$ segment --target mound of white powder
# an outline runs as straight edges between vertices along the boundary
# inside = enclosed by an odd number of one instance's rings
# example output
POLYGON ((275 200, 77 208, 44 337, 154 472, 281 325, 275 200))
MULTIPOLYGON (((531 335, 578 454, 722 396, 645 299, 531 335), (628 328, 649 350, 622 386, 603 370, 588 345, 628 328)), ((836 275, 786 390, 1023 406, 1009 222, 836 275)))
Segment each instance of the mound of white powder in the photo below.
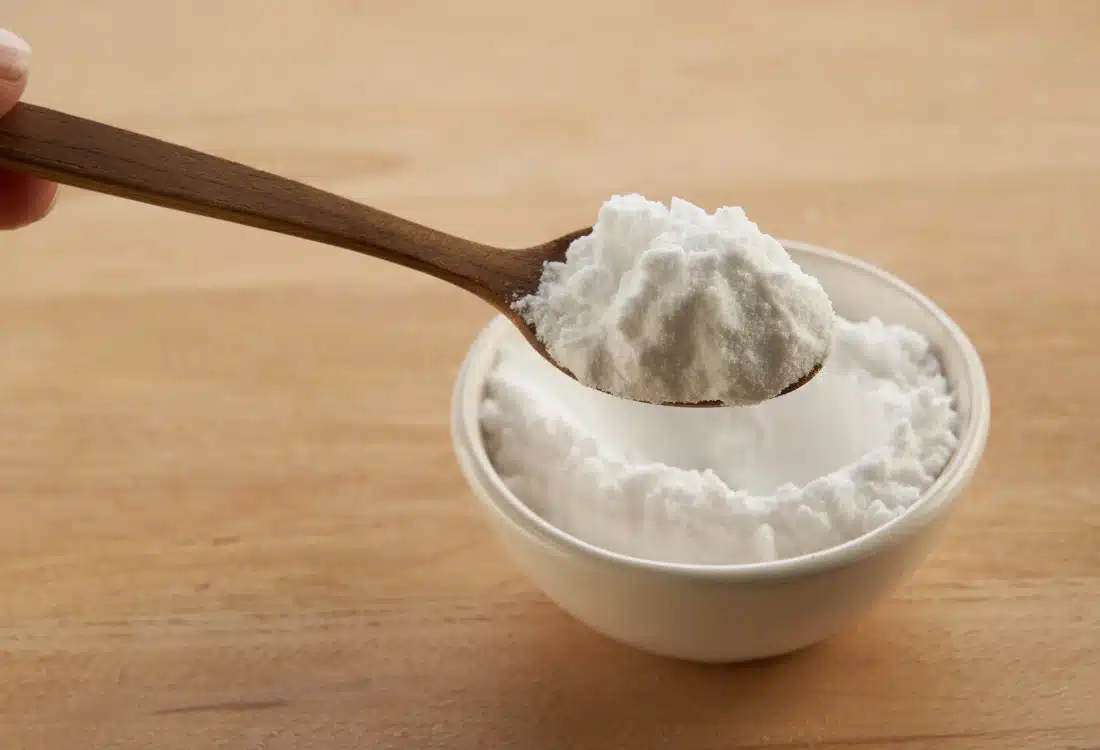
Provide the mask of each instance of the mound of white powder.
POLYGON ((743 564, 788 558, 826 549, 865 534, 907 511, 942 471, 955 450, 957 415, 941 366, 924 337, 908 329, 876 321, 853 323, 838 318, 832 351, 823 372, 796 392, 754 407, 738 409, 691 409, 655 406, 618 399, 579 385, 539 357, 514 331, 488 379, 480 419, 490 459, 506 484, 522 502, 551 524, 594 545, 628 555, 659 561, 704 564, 743 564))
POLYGON ((584 384, 621 397, 649 403, 693 403, 716 400, 730 405, 756 404, 769 399, 809 374, 827 355, 832 338, 833 310, 822 285, 798 267, 778 241, 759 230, 740 208, 723 208, 712 214, 685 201, 674 198, 669 208, 638 195, 614 196, 603 205, 591 233, 573 241, 564 262, 546 263, 536 293, 514 302, 514 309, 531 325, 553 359, 584 384))

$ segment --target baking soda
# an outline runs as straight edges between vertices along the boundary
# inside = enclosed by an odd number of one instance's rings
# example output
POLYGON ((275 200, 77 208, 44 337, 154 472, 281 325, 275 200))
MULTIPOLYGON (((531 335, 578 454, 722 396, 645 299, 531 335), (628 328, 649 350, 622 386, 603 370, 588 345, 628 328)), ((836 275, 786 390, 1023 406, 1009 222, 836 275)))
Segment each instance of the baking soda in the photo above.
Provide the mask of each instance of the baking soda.
POLYGON ((738 208, 723 208, 712 214, 688 202, 674 198, 669 207, 637 195, 615 196, 603 205, 591 233, 572 242, 564 262, 546 264, 536 293, 518 300, 513 307, 530 324, 552 358, 584 384, 621 397, 649 403, 721 402, 731 405, 755 404, 770 399, 809 374, 827 355, 832 336, 833 314, 831 304, 821 284, 798 267, 778 241, 763 232, 738 208))
POLYGON ((489 456, 499 475, 520 501, 555 527, 598 547, 647 560, 715 565, 768 562, 824 550, 866 534, 909 510, 942 471, 956 448, 957 416, 943 371, 926 338, 908 329, 873 320, 853 323, 837 317, 832 351, 822 372, 798 391, 753 407, 734 409, 691 409, 655 406, 616 398, 579 385, 546 362, 513 330, 488 379, 479 418, 489 456))

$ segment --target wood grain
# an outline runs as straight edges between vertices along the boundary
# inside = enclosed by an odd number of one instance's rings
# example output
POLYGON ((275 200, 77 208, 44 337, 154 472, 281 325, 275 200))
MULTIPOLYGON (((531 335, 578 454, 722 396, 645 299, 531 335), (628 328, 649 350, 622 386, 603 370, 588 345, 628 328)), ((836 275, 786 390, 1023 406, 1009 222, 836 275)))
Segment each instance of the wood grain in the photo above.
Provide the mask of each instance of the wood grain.
POLYGON ((680 195, 711 207, 739 202, 767 231, 848 251, 906 278, 942 304, 973 337, 990 371, 995 419, 985 463, 938 549, 909 585, 852 631, 791 658, 739 668, 702 668, 656 660, 606 642, 560 614, 516 573, 489 536, 453 462, 446 429, 449 389, 464 350, 491 313, 476 298, 407 270, 294 240, 69 190, 47 222, 0 239, 0 748, 332 750, 371 748, 589 748, 1003 750, 1100 747, 1100 398, 1098 394, 1100 181, 1099 2, 1048 1, 637 3, 412 3, 268 0, 178 3, 37 1, 5 4, 0 21, 31 39, 37 58, 29 99, 275 171, 479 242, 520 247, 586 224, 611 192, 680 195))

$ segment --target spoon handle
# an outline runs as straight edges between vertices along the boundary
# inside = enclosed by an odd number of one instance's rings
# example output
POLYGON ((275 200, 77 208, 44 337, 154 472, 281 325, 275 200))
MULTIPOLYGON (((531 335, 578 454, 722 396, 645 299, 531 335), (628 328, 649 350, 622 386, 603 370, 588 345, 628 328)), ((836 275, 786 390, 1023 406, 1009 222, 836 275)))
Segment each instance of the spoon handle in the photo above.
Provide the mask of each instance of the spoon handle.
POLYGON ((37 176, 76 187, 298 237, 359 252, 436 276, 484 297, 491 296, 482 279, 494 277, 493 248, 445 234, 310 186, 181 146, 39 106, 21 103, 0 120, 0 167, 37 176))

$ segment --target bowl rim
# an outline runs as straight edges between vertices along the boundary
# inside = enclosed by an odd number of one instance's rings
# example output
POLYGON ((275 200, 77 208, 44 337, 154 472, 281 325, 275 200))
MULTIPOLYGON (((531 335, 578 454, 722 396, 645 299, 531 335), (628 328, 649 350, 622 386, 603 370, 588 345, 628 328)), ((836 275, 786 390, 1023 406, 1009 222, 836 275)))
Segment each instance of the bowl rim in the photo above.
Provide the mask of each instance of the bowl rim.
POLYGON ((601 548, 552 525, 525 505, 502 481, 487 455, 475 411, 481 394, 471 403, 470 369, 498 339, 502 328, 513 325, 503 315, 493 319, 479 334, 460 366, 452 396, 451 435, 460 467, 475 495, 495 515, 504 519, 524 535, 564 553, 592 563, 671 576, 707 580, 748 582, 815 574, 849 566, 912 537, 948 510, 972 478, 985 450, 991 421, 990 391, 985 369, 975 346, 953 319, 928 297, 880 267, 839 252, 800 241, 780 239, 785 248, 797 255, 811 255, 852 268, 891 286, 929 312, 946 331, 965 362, 962 377, 969 381, 968 419, 949 464, 915 504, 904 513, 868 533, 834 547, 791 558, 772 561, 721 565, 665 562, 632 556, 601 548))

